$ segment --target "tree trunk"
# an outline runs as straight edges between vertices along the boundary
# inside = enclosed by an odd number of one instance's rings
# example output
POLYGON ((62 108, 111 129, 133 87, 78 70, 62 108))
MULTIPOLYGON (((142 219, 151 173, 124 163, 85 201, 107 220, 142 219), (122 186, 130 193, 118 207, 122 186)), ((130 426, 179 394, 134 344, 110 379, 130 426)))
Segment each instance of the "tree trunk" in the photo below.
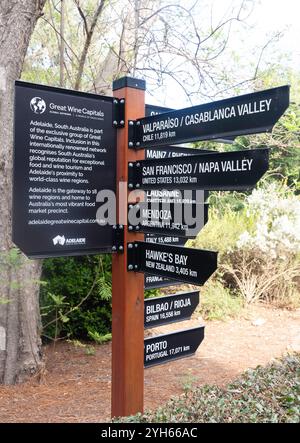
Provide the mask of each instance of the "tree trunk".
POLYGON ((0 383, 10 384, 24 380, 27 375, 35 373, 40 369, 42 361, 40 335, 39 298, 39 281, 41 269, 40 261, 30 261, 23 256, 16 257, 11 253, 13 246, 11 239, 12 154, 13 146, 13 122, 14 80, 20 77, 24 59, 32 32, 46 0, 1 0, 0 7, 0 255, 0 378, 0 383))

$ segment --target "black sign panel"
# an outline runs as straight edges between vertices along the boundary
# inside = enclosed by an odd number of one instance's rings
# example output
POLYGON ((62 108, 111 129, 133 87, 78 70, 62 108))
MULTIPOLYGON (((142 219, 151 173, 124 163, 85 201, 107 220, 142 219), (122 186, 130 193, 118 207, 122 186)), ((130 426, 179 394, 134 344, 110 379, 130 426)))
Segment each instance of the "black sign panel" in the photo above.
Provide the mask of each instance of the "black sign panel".
POLYGON ((97 203, 96 199, 98 192, 104 189, 115 191, 116 171, 116 130, 112 125, 112 98, 26 83, 17 81, 15 93, 15 140, 14 163, 13 226, 13 242, 29 257, 43 257, 85 254, 111 251, 112 241, 112 227, 108 225, 101 226, 96 222, 97 203))
POLYGON ((139 231, 149 233, 159 233, 167 235, 175 235, 188 238, 194 238, 200 231, 208 221, 208 204, 190 204, 172 203, 168 204, 140 202, 134 205, 129 204, 128 209, 128 231, 139 231))
POLYGON ((268 169, 269 149, 257 149, 220 153, 213 153, 196 156, 184 157, 172 159, 152 160, 146 160, 138 162, 129 170, 134 187, 145 189, 159 189, 163 187, 170 189, 194 189, 217 190, 243 190, 253 188, 258 181, 268 169))
POLYGON ((162 276, 188 283, 198 285, 203 285, 214 272, 217 268, 217 252, 173 246, 159 245, 153 243, 139 242, 132 243, 128 244, 128 270, 133 270, 139 272, 144 272, 162 276))
POLYGON ((171 143, 176 144, 184 142, 214 139, 223 137, 264 132, 271 129, 288 107, 289 103, 289 85, 235 97, 214 102, 143 118, 137 120, 135 146, 138 147, 163 146, 171 143))
POLYGON ((144 366, 149 367, 155 365, 164 363, 181 358, 193 355, 197 350, 204 338, 204 326, 180 331, 173 333, 147 338, 144 341, 144 366))
POLYGON ((189 319, 195 310, 199 303, 199 291, 193 291, 189 292, 183 292, 168 296, 150 298, 144 300, 144 320, 145 328, 149 328, 174 322, 183 321, 189 319))

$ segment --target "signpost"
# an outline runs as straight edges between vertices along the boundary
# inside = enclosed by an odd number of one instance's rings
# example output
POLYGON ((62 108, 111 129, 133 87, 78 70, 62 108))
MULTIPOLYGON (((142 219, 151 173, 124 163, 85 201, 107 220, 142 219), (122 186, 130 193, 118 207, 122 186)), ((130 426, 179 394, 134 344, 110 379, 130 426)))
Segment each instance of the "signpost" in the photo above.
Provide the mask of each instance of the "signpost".
POLYGON ((204 338, 204 326, 180 331, 173 333, 147 338, 144 341, 145 352, 144 353, 144 363, 145 367, 149 367, 158 364, 164 363, 184 357, 190 356, 194 354, 204 338))
POLYGON ((15 100, 15 137, 13 199, 13 241, 26 255, 32 258, 71 255, 80 255, 103 252, 111 252, 113 241, 112 227, 108 225, 98 225, 96 218, 98 193, 101 189, 116 190, 116 129, 113 125, 113 98, 38 85, 17 81, 15 100))
POLYGON ((16 81, 15 114, 15 140, 13 196, 13 241, 30 258, 113 252, 112 267, 112 416, 124 416, 143 411, 144 381, 144 368, 192 355, 204 339, 204 326, 144 339, 144 329, 190 318, 199 302, 199 290, 144 301, 144 289, 166 286, 180 282, 203 285, 217 268, 217 252, 200 250, 183 247, 187 237, 196 235, 190 233, 194 221, 176 219, 178 208, 196 212, 196 227, 199 231, 207 221, 207 195, 209 190, 242 190, 252 188, 268 169, 268 149, 248 150, 222 153, 170 146, 175 143, 235 137, 237 135, 269 131, 287 108, 289 101, 289 87, 285 86, 179 110, 144 105, 145 81, 126 77, 113 82, 114 97, 106 97, 16 81), (98 204, 104 202, 99 193, 103 190, 116 192, 116 208, 122 204, 129 205, 129 224, 127 230, 120 210, 113 226, 98 215, 98 204), (127 199, 121 193, 121 183, 128 183, 128 189, 146 190, 137 196, 130 193, 127 199), (132 223, 130 212, 139 210, 139 223, 132 223))
POLYGON ((139 119, 132 126, 133 130, 129 140, 129 148, 136 148, 160 146, 185 142, 216 139, 224 137, 265 132, 270 130, 288 107, 289 103, 289 85, 271 89, 196 106, 139 119))
POLYGON ((257 149, 219 153, 213 153, 196 156, 157 160, 146 160, 139 162, 129 164, 129 187, 148 189, 159 189, 163 187, 170 189, 194 189, 217 190, 244 190, 253 188, 257 182, 268 169, 268 163, 269 153, 268 149, 257 149))
POLYGON ((192 291, 188 292, 177 293, 173 295, 167 296, 150 298, 145 300, 145 313, 144 318, 145 328, 149 328, 189 319, 195 310, 199 303, 199 291, 192 291))
POLYGON ((167 277, 184 282, 197 285, 203 285, 214 272, 217 268, 217 253, 213 251, 200 250, 175 246, 171 246, 152 244, 144 242, 136 242, 127 244, 128 268, 129 271, 144 272, 167 277))

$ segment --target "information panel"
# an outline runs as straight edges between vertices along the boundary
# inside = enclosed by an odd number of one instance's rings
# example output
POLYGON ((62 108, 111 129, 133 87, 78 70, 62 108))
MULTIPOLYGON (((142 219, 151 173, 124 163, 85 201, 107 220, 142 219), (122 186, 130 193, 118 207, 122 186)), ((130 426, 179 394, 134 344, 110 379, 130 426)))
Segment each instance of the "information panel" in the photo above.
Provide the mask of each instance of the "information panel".
POLYGON ((116 171, 116 130, 112 125, 112 98, 38 85, 17 81, 15 91, 15 139, 14 162, 13 217, 13 241, 28 257, 43 257, 86 254, 112 251, 112 227, 100 220, 97 224, 96 215, 98 204, 96 199, 98 192, 105 189, 115 191, 116 171))

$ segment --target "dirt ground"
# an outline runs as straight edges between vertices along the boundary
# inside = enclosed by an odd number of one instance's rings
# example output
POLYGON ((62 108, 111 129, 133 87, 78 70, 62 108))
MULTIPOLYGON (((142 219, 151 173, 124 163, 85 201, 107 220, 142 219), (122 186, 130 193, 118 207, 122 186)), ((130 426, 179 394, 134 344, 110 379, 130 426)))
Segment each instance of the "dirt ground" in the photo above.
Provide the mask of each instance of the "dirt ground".
MULTIPOLYGON (((171 396, 181 394, 187 385, 217 384, 223 386, 248 368, 263 365, 289 352, 300 351, 300 310, 294 311, 278 310, 259 305, 251 307, 241 319, 224 322, 214 321, 206 322, 205 339, 194 356, 151 368, 145 369, 145 409, 152 409, 165 403, 171 396)), ((111 347, 110 343, 95 347, 94 356, 88 347, 77 347, 70 343, 63 342, 45 347, 46 370, 40 381, 34 379, 21 385, 9 387, 0 386, 0 422, 104 422, 110 420, 111 356, 111 347)), ((158 334, 195 326, 203 321, 196 316, 193 320, 151 330, 151 334, 158 334)))

